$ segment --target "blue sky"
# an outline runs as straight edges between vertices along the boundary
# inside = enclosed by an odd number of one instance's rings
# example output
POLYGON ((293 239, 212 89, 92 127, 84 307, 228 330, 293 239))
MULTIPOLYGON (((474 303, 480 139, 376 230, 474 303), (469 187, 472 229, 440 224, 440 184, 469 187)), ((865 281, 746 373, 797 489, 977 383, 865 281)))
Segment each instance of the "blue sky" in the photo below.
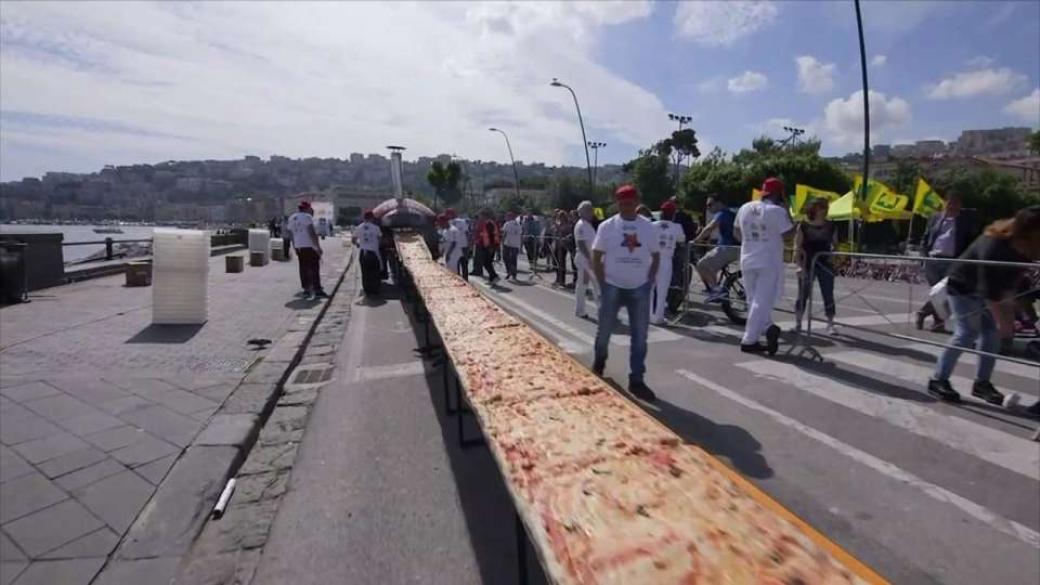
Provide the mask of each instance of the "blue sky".
MULTIPOLYGON (((783 136, 781 125, 799 126, 820 137, 828 154, 862 149, 862 93, 854 10, 851 1, 819 2, 583 2, 251 3, 247 2, 159 3, 4 2, 0 17, 0 180, 10 180, 54 170, 91 171, 112 164, 257 155, 344 157, 353 152, 380 152, 387 143, 406 144, 406 158, 450 152, 471 159, 507 161, 502 136, 486 131, 489 125, 507 130, 519 160, 583 165, 585 156, 569 93, 547 84, 555 75, 576 89, 590 138, 606 142, 600 162, 623 162, 673 128, 667 112, 692 115, 705 152, 714 145, 733 153, 759 135, 783 136)), ((955 1, 864 2, 874 143, 956 138, 961 129, 1040 125, 1040 2, 955 1)))

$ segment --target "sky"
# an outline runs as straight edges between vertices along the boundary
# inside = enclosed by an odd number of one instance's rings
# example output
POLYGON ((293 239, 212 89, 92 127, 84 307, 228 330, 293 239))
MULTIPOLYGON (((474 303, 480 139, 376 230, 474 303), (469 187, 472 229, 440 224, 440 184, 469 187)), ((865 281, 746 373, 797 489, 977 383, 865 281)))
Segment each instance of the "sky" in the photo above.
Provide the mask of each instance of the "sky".
MULTIPOLYGON (((90 172, 108 165, 245 156, 346 157, 352 152, 382 152, 389 143, 407 146, 406 159, 447 153, 466 158, 509 162, 502 135, 487 131, 492 125, 507 132, 518 161, 584 165, 585 151, 573 101, 566 89, 548 85, 554 76, 571 87, 579 100, 588 139, 608 143, 599 152, 599 163, 623 163, 676 128, 667 113, 690 115, 704 153, 716 146, 732 154, 760 135, 784 138, 783 126, 797 126, 820 138, 827 155, 862 150, 862 83, 854 6, 851 1, 655 2, 603 1, 588 3, 304 2, 0 2, 0 181, 53 171, 90 172)), ((872 143, 900 143, 923 139, 955 140, 963 129, 1040 125, 1040 1, 862 1, 869 77, 872 143)))

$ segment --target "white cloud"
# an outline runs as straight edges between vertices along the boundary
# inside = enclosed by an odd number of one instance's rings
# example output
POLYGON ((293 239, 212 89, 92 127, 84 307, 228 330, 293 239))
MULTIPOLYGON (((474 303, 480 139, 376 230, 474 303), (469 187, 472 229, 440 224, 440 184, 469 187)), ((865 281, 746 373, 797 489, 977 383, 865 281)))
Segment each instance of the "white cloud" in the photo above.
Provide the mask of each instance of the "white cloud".
POLYGON ((799 90, 804 93, 815 94, 827 93, 833 89, 834 85, 833 77, 836 69, 836 64, 824 64, 812 56, 805 55, 796 57, 795 61, 798 73, 799 90))
POLYGON ((1026 81, 1026 77, 1008 68, 994 69, 990 68, 961 72, 928 87, 929 97, 933 99, 951 99, 966 98, 981 95, 996 95, 1005 94, 1019 87, 1026 81))
POLYGON ((746 71, 736 77, 729 79, 727 83, 727 87, 730 92, 738 94, 761 90, 766 88, 768 84, 768 79, 764 74, 752 71, 746 71))
POLYGON ((883 54, 878 54, 873 56, 870 62, 870 66, 877 68, 884 67, 887 63, 887 56, 883 54))
POLYGON ((990 67, 994 62, 994 60, 986 56, 980 55, 965 61, 965 66, 971 69, 984 69, 990 67))
MULTIPOLYGON (((864 121, 863 113, 863 91, 859 90, 850 95, 847 99, 835 99, 824 108, 824 126, 830 139, 841 146, 852 146, 862 142, 864 121)), ((877 143, 881 139, 883 132, 891 128, 898 128, 908 123, 911 117, 910 106, 905 100, 897 97, 887 98, 885 94, 871 90, 869 96, 872 142, 877 143)))
POLYGON ((204 158, 236 158, 245 154, 344 157, 352 151, 381 152, 386 144, 405 144, 409 158, 448 152, 475 159, 508 161, 500 140, 486 130, 492 124, 506 129, 517 152, 533 153, 549 164, 573 163, 581 145, 570 94, 547 84, 554 75, 574 87, 591 133, 612 143, 642 146, 672 129, 659 98, 598 64, 593 55, 606 26, 648 16, 650 3, 256 3, 49 3, 4 3, 0 33, 0 98, 5 113, 93 120, 147 132, 147 138, 51 125, 46 131, 2 132, 3 180, 22 177, 30 157, 47 170, 94 170, 106 164, 204 158))
POLYGON ((1024 122, 1032 124, 1040 124, 1040 88, 1036 88, 1031 94, 1011 102, 1004 107, 1003 111, 1018 118, 1024 122))
POLYGON ((674 17, 675 30, 679 36, 709 46, 728 46, 741 39, 774 22, 779 12, 777 5, 773 2, 757 0, 753 1, 734 0, 726 2, 716 2, 696 1, 678 3, 674 17))

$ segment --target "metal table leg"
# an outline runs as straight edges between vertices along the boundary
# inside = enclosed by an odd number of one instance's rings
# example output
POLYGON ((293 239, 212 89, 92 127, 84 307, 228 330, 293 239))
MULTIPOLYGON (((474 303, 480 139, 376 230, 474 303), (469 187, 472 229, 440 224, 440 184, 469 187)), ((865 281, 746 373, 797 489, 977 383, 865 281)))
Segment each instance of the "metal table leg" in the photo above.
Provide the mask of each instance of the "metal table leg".
POLYGON ((527 585, 529 581, 528 578, 527 556, 526 552, 527 544, 527 535, 521 519, 518 513, 515 513, 515 532, 517 555, 518 577, 518 583, 521 585, 527 585))

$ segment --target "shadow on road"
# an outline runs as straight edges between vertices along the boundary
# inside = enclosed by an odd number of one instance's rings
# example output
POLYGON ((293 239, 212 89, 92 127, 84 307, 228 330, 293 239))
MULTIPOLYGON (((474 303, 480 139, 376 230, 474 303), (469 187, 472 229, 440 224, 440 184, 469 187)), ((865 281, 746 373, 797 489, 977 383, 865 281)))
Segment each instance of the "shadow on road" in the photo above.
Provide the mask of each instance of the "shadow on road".
MULTIPOLYGON (((516 511, 495 461, 485 446, 460 447, 457 417, 462 416, 466 439, 478 438, 481 433, 471 414, 458 413, 453 415, 446 414, 445 394, 441 369, 443 358, 439 350, 428 354, 424 363, 427 374, 426 379, 432 406, 437 414, 445 450, 448 455, 468 533, 483 583, 516 583, 518 573, 516 541, 514 524, 516 511)), ((546 580, 530 546, 527 546, 529 585, 543 585, 546 580)), ((403 303, 418 346, 424 345, 424 324, 416 320, 410 303, 403 303)), ((440 344, 435 329, 431 329, 431 343, 440 344)), ((450 382, 452 390, 450 400, 455 407, 454 382, 450 382)))
POLYGON ((323 302, 321 299, 309 300, 305 298, 297 298, 284 304, 284 307, 294 310, 304 310, 312 308, 323 302))
POLYGON ((143 343, 164 344, 180 344, 185 343, 192 339, 202 328, 203 324, 191 325, 167 325, 151 324, 136 334, 125 342, 129 344, 143 343))

